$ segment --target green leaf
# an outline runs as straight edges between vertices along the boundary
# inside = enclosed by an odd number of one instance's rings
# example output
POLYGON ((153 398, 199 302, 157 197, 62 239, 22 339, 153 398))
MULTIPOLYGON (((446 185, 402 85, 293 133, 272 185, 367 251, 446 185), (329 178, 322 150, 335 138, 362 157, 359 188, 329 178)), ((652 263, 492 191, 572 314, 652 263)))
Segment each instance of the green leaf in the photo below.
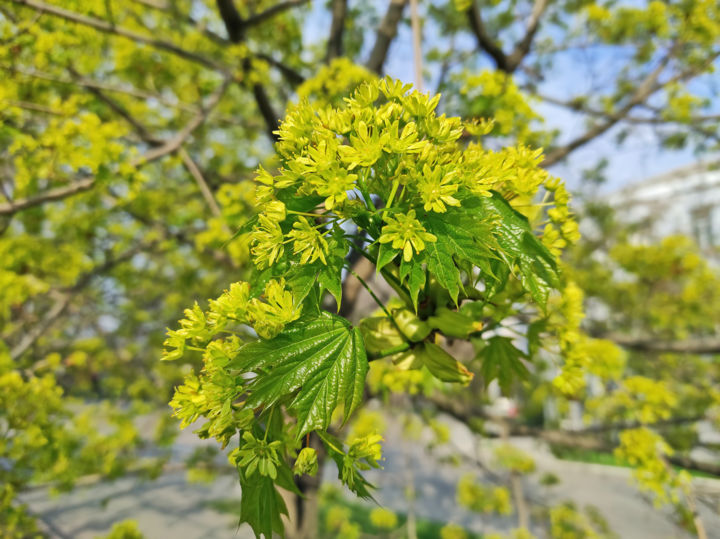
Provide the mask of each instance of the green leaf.
POLYGON ((326 449, 328 454, 336 464, 338 469, 338 479, 344 483, 351 491, 361 498, 374 500, 369 490, 376 487, 367 481, 358 469, 356 463, 349 459, 347 454, 344 450, 344 446, 342 441, 326 432, 318 432, 318 435, 322 441, 326 449), (342 481, 345 474, 346 480, 342 481))
POLYGON ((328 260, 328 264, 322 267, 318 276, 318 282, 333 295, 336 301, 338 309, 339 311, 342 297, 342 275, 343 259, 341 258, 333 257, 328 260))
POLYGON ((541 334, 547 330, 548 323, 547 319, 539 319, 532 322, 528 327, 527 333, 528 349, 528 354, 530 358, 536 355, 541 346, 541 334))
POLYGON ((236 230, 231 237, 227 240, 221 245, 221 249, 223 249, 238 237, 244 234, 251 232, 254 227, 258 221, 258 214, 255 214, 236 230))
POLYGON ((499 246, 492 234, 494 226, 492 221, 467 212, 464 208, 451 208, 444 214, 429 213, 420 219, 427 231, 435 235, 438 239, 442 238, 449 248, 456 260, 466 260, 482 270, 485 274, 492 275, 490 260, 498 257, 492 252, 499 246))
POLYGON ((508 393, 515 376, 526 380, 529 374, 527 369, 521 358, 525 357, 525 354, 514 346, 509 338, 505 337, 496 336, 491 338, 486 342, 486 346, 480 351, 479 356, 482 360, 481 373, 487 386, 491 380, 497 378, 501 388, 504 393, 508 393))
POLYGON ((398 254, 399 250, 391 248, 389 244, 379 244, 376 267, 376 273, 380 272, 382 268, 392 261, 398 254))
POLYGON ((286 276, 286 281, 287 285, 293 294, 296 304, 300 304, 310 292, 315 285, 319 270, 319 268, 316 264, 308 265, 304 265, 296 264, 288 272, 286 276))
POLYGON ((453 262, 453 252, 451 247, 451 243, 442 237, 438 237, 436 242, 426 244, 428 270, 437 280, 439 285, 448 291, 452 300, 457 304, 458 295, 461 287, 460 274, 458 269, 453 262))
POLYGON ((426 272, 421 262, 414 259, 409 262, 401 261, 399 274, 402 282, 407 278, 407 286, 416 314, 418 309, 418 299, 420 290, 425 286, 426 278, 426 272))
POLYGON ((485 213, 497 215, 500 219, 500 223, 496 230, 496 237, 503 253, 510 258, 509 263, 518 265, 520 269, 520 278, 523 286, 531 295, 536 302, 544 308, 551 288, 558 286, 557 264, 555 258, 532 232, 527 218, 512 208, 509 204, 499 193, 493 192, 492 197, 480 198, 476 200, 485 213))
POLYGON ((266 539, 273 538, 273 531, 282 536, 284 535, 284 527, 280 515, 288 515, 287 509, 283 499, 271 478, 257 474, 253 475, 251 479, 245 479, 242 473, 239 473, 242 492, 240 507, 240 523, 247 522, 251 527, 256 536, 264 535, 266 539))
POLYGON ((269 407, 282 400, 289 400, 288 409, 298 415, 298 439, 310 431, 327 428, 335 408, 343 405, 345 421, 361 402, 368 363, 362 337, 357 328, 352 328, 344 318, 324 312, 317 317, 301 319, 287 327, 284 332, 273 339, 256 341, 243 346, 231 366, 258 374, 248 389, 250 394, 245 404, 248 408, 254 409, 260 406, 269 407))

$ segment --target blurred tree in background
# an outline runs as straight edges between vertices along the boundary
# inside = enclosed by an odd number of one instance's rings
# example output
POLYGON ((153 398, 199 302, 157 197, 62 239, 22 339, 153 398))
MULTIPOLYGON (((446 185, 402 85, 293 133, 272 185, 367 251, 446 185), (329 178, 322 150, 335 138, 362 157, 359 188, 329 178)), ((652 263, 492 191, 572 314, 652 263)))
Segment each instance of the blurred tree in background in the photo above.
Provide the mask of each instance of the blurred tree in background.
MULTIPOLYGON (((339 315, 360 323, 367 350, 379 342, 423 349, 425 369, 405 369, 409 362, 372 361, 364 398, 375 397, 429 424, 437 411, 452 415, 483 433, 485 421, 501 423, 506 434, 531 434, 560 446, 613 451, 637 470, 638 483, 661 503, 673 503, 686 526, 704 535, 690 481, 669 462, 720 476, 718 467, 691 460, 697 420, 712 418, 718 402, 718 275, 687 239, 673 238, 658 246, 636 246, 610 209, 585 201, 584 210, 596 224, 595 233, 571 248, 577 236, 564 187, 545 172, 584 147, 608 136, 619 145, 649 127, 663 146, 716 150, 720 120, 713 72, 720 54, 720 8, 711 0, 623 3, 586 1, 486 1, 420 2, 415 35, 422 30, 424 53, 414 58, 424 86, 434 84, 428 99, 406 97, 406 89, 368 96, 398 51, 398 35, 410 26, 410 2, 171 0, 4 0, 0 5, 0 529, 7 537, 24 537, 34 530, 34 520, 16 496, 38 482, 66 490, 88 474, 107 480, 130 473, 154 477, 163 470, 177 427, 165 411, 177 385, 205 402, 209 343, 222 305, 206 303, 238 281, 251 281, 256 297, 270 278, 303 278, 265 270, 283 258, 333 268, 289 299, 299 304, 315 283, 338 299, 339 315), (400 241, 382 227, 413 225, 364 215, 343 196, 359 173, 394 176, 403 161, 408 177, 436 184, 438 196, 427 186, 416 216, 443 240, 454 236, 445 225, 470 181, 484 178, 503 220, 523 217, 541 243, 521 280, 514 277, 522 265, 508 257, 504 286, 478 286, 498 296, 485 305, 467 286, 478 272, 495 273, 475 255, 452 264, 458 246, 435 256, 453 266, 433 266, 429 236, 418 236, 423 244, 400 241), (361 235, 333 243, 335 266, 318 258, 328 253, 307 218, 279 234, 316 241, 316 247, 260 251, 255 214, 279 198, 296 195, 308 204, 298 211, 315 220, 315 206, 355 222, 356 228, 332 233, 361 235), (430 324, 433 337, 400 335, 387 324, 399 314, 358 312, 363 285, 343 265, 372 285, 378 259, 386 268, 412 324, 430 324), (272 179, 280 173, 308 174, 325 128, 347 136, 353 151, 324 157, 347 172, 333 172, 336 183, 308 185, 299 195, 272 179), (542 403, 549 399, 561 409, 583 401, 589 425, 579 432, 562 430, 557 418, 543 418, 542 403), (519 404, 519 419, 497 418, 487 411, 487 383, 494 377, 519 404), (176 361, 159 362, 166 331, 197 300, 184 329, 196 342, 170 351, 176 361), (460 364, 450 375, 429 369, 429 345, 451 350, 460 364), (566 252, 556 276, 537 282, 545 250, 555 258, 566 252), (395 129, 378 116, 384 98, 404 108, 395 129), (139 432, 134 417, 162 410, 156 433, 139 432), (434 161, 412 144, 429 139, 446 162, 434 161), (588 67, 601 75, 587 84, 576 83, 575 71, 588 67), (458 169, 454 177, 433 177, 440 164, 458 169), (473 379, 469 387, 441 382, 462 376, 473 379), (434 298, 424 312, 417 305, 421 293, 434 298), (192 370, 201 377, 194 388, 185 376, 192 370), (419 129, 406 131, 408 110, 419 129), (583 298, 592 301, 583 323, 583 298), (557 123, 553 110, 572 120, 557 123), (413 168, 424 160, 438 167, 413 168)), ((374 426, 362 428, 362 411, 348 436, 326 417, 308 430, 322 433, 284 445, 282 464, 289 471, 295 443, 319 450, 297 454, 298 477, 279 484, 299 491, 288 535, 314 536, 318 479, 310 475, 327 450, 342 470, 352 452, 369 467, 377 454, 374 426)), ((459 486, 458 501, 478 512, 517 512, 519 528, 540 527, 561 538, 604 533, 595 520, 569 506, 554 507, 539 521, 523 510, 522 480, 531 470, 519 457, 500 459, 513 498, 467 481, 459 486)), ((239 457, 241 480, 270 432, 280 440, 295 421, 278 413, 248 418, 227 394, 190 414, 180 392, 173 402, 187 421, 201 415, 226 422, 206 436, 245 430, 239 457)), ((260 337, 272 338, 290 319, 272 321, 262 309, 252 321, 260 337)), ((391 207, 405 188, 361 197, 391 207)), ((252 522, 257 532, 278 528, 274 515, 259 513, 252 522)), ((333 299, 317 291, 315 306, 335 313, 333 299)), ((364 489, 364 481, 351 466, 343 482, 364 489)), ((259 502, 276 499, 271 482, 259 502)), ((378 513, 373 521, 380 527, 391 519, 378 513)), ((487 233, 508 240, 507 231, 487 233)))

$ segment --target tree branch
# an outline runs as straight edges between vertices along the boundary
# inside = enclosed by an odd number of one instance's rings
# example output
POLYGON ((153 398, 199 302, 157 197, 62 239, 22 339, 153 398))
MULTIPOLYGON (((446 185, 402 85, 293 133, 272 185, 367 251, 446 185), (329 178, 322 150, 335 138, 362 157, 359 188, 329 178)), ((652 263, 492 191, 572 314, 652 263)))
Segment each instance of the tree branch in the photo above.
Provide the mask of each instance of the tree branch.
POLYGON ((473 1, 471 6, 468 10, 467 14, 470 26, 478 42, 478 47, 486 52, 494 61, 498 69, 506 72, 510 72, 509 67, 508 58, 501 48, 496 42, 488 33, 486 29, 479 9, 476 3, 473 1))
POLYGON ((332 20, 327 44, 327 48, 325 62, 328 63, 334 59, 342 56, 343 52, 343 38, 345 26, 345 21, 347 13, 347 0, 333 0, 332 5, 332 20))
POLYGON ((184 165, 196 182, 212 213, 216 217, 221 217, 221 211, 198 166, 183 147, 181 148, 179 153, 184 165))
POLYGON ((574 150, 586 144, 607 131, 624 118, 632 108, 641 103, 659 88, 657 82, 660 76, 672 57, 674 48, 671 48, 655 69, 648 74, 638 86, 633 94, 624 106, 615 112, 608 114, 606 120, 598 124, 565 145, 557 148, 548 153, 542 163, 544 167, 548 167, 556 163, 561 160, 574 150))
POLYGON ((659 339, 651 337, 644 337, 638 338, 615 334, 608 334, 600 337, 614 342, 623 347, 639 351, 669 353, 704 354, 720 354, 720 338, 716 338, 710 337, 672 341, 659 339))
POLYGON ((245 27, 251 27, 260 24, 266 20, 287 10, 307 3, 310 0, 286 0, 288 1, 281 2, 257 14, 248 17, 245 21, 245 27))
POLYGON ((199 112, 175 137, 161 145, 145 153, 143 157, 137 161, 137 164, 146 164, 178 150, 185 141, 199 126, 203 124, 209 114, 222 98, 230 83, 230 79, 226 78, 212 94, 199 112))
POLYGON ((390 0, 387 11, 378 29, 374 46, 366 63, 366 67, 370 70, 378 74, 382 74, 384 64, 391 44, 397 33, 397 29, 408 0, 390 0))
POLYGON ((518 67, 530 50, 532 42, 537 32, 541 18, 548 6, 549 0, 535 0, 533 7, 532 13, 527 25, 525 35, 516 44, 512 52, 507 58, 508 68, 509 72, 514 72, 518 67))
POLYGON ((59 84, 76 86, 101 90, 114 93, 118 93, 144 100, 155 100, 166 106, 179 109, 187 112, 198 113, 198 108, 189 104, 178 102, 173 102, 165 98, 159 94, 144 91, 133 88, 123 88, 103 83, 83 77, 79 77, 74 79, 68 79, 60 78, 48 73, 36 71, 29 71, 18 68, 14 66, 0 66, 0 69, 10 72, 59 84))
POLYGON ((17 212, 49 202, 60 200, 91 189, 95 181, 95 177, 89 177, 74 182, 68 185, 51 189, 43 193, 34 196, 16 200, 10 203, 0 205, 0 216, 4 216, 11 215, 17 212))
POLYGON ((233 0, 216 0, 216 4, 229 36, 230 40, 235 43, 242 41, 248 28, 259 24, 276 15, 291 8, 307 3, 308 0, 288 0, 277 4, 257 14, 250 16, 246 19, 242 18, 236 8, 233 0))

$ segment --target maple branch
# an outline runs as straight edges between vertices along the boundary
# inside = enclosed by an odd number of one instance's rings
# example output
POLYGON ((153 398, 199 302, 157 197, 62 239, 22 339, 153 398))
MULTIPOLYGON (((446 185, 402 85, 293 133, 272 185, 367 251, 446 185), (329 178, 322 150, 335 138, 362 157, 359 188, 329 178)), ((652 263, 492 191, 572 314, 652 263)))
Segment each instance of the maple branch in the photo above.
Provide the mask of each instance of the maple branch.
POLYGON ((308 2, 308 0, 289 0, 281 2, 245 19, 241 17, 234 3, 234 0, 216 0, 216 4, 229 36, 230 40, 235 43, 242 41, 248 28, 259 24, 289 9, 303 4, 308 2))
POLYGON ((308 2, 310 0, 287 0, 270 7, 260 13, 250 16, 244 21, 246 27, 258 25, 266 20, 294 7, 300 6, 308 2))
POLYGON ((389 6, 383 19, 377 31, 376 39, 372 50, 365 66, 370 70, 378 74, 382 74, 384 64, 391 44, 397 33, 397 29, 408 0, 390 0, 389 6))
POLYGON ((21 199, 14 200, 13 202, 0 205, 0 216, 4 216, 11 215, 17 212, 49 202, 63 199, 88 190, 92 188, 95 181, 95 177, 88 177, 74 182, 68 185, 51 189, 43 193, 33 196, 21 199))
POLYGON ((198 113, 198 108, 192 105, 180 102, 173 102, 163 97, 162 95, 133 88, 124 88, 100 82, 80 76, 73 79, 64 79, 45 72, 24 70, 13 66, 0 66, 0 69, 16 74, 64 85, 70 85, 80 87, 96 89, 114 93, 118 93, 144 100, 154 100, 166 106, 194 113, 198 113))
POLYGON ((608 334, 600 337, 614 342, 623 347, 639 351, 669 353, 704 354, 720 354, 720 338, 715 338, 711 337, 680 340, 664 340, 652 337, 631 337, 615 334, 608 334))
POLYGON ((530 19, 529 19, 524 36, 517 42, 512 52, 507 58, 507 64, 508 72, 514 72, 518 67, 530 50, 532 42, 539 28, 541 18, 548 6, 550 0, 536 0, 534 4, 530 19))
POLYGON ((494 61, 498 69, 509 73, 509 67, 508 58, 501 48, 496 42, 496 40, 489 35, 482 19, 481 13, 476 3, 473 1, 467 12, 469 23, 478 43, 478 47, 486 52, 494 61))
POLYGON ((548 167, 561 160, 574 150, 586 144, 607 131, 623 119, 629 113, 631 109, 645 100, 659 88, 657 81, 672 57, 673 51, 672 48, 652 71, 644 78, 626 104, 615 112, 609 113, 604 121, 591 128, 583 134, 577 137, 568 143, 549 152, 542 163, 544 167, 548 167))
POLYGON ((687 80, 699 74, 712 65, 715 60, 720 56, 720 50, 713 52, 701 65, 682 70, 663 82, 659 82, 659 77, 674 55, 678 47, 677 43, 671 46, 668 52, 659 63, 657 67, 644 78, 625 105, 615 112, 607 114, 604 122, 598 124, 580 136, 565 145, 553 150, 546 155, 543 166, 548 167, 558 162, 574 150, 586 144, 605 132, 628 116, 628 114, 634 107, 642 104, 653 94, 664 87, 674 83, 687 80))
POLYGON ((212 109, 217 105, 224 95, 231 81, 230 78, 226 78, 211 95, 198 114, 192 119, 188 123, 176 136, 156 148, 150 150, 134 163, 136 166, 140 164, 146 164, 176 151, 194 131, 204 123, 212 109))
POLYGON ((197 165, 184 148, 181 148, 179 152, 184 165, 188 170, 196 182, 212 213, 216 217, 221 217, 221 211, 202 173, 197 165))

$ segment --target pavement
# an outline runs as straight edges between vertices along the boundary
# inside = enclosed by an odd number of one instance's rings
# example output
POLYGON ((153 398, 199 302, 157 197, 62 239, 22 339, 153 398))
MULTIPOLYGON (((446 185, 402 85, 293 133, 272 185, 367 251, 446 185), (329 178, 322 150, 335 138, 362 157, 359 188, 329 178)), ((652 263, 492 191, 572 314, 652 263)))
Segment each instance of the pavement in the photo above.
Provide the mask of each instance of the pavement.
MULTIPOLYGON (((237 518, 226 511, 221 513, 213 507, 213 502, 239 499, 241 492, 235 476, 222 477, 211 484, 188 483, 184 472, 165 473, 154 482, 130 478, 82 487, 59 497, 51 497, 47 491, 34 490, 22 498, 40 518, 50 536, 59 539, 92 539, 109 532, 113 523, 127 519, 135 520, 148 539, 243 539, 253 537, 247 525, 237 527, 237 518)), ((376 498, 380 504, 397 512, 407 513, 411 508, 418 517, 445 522, 453 522, 477 533, 508 532, 517 525, 515 516, 505 517, 479 515, 459 507, 455 500, 456 482, 464 475, 472 473, 481 481, 492 483, 501 480, 492 470, 493 450, 498 441, 477 438, 463 425, 448 419, 453 447, 441 446, 429 452, 425 443, 432 438, 426 431, 420 441, 402 439, 400 426, 390 422, 384 447, 384 470, 367 472, 367 478, 378 487, 376 498), (409 484, 413 486, 416 495, 412 508, 404 495, 409 484), (459 464, 449 464, 448 459, 452 453, 463 455, 459 464)), ((534 505, 545 506, 571 499, 578 507, 593 506, 602 514, 618 537, 632 539, 665 539, 691 537, 673 523, 670 513, 654 508, 630 482, 630 469, 559 460, 534 439, 514 438, 510 441, 531 455, 538 470, 523 482, 526 495, 534 505), (542 487, 538 480, 544 473, 553 473, 561 482, 553 487, 542 487)), ((701 504, 700 511, 710 539, 720 539, 720 480, 694 479, 694 486, 701 500, 711 500, 701 504)), ((188 430, 177 440, 177 454, 188 454, 199 442, 188 430)), ((332 463, 323 472, 328 481, 335 481, 337 473, 332 463)), ((539 538, 544 536, 543 530, 536 525, 533 530, 539 538)))

